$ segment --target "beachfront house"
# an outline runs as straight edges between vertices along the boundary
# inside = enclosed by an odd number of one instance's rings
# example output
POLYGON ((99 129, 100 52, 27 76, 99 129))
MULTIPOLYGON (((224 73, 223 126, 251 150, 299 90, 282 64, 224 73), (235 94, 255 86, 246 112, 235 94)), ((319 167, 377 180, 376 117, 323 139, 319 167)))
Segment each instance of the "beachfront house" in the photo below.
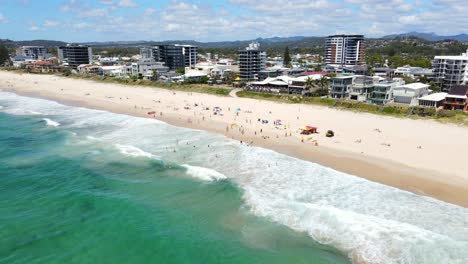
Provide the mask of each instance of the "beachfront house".
POLYGON ((378 82, 378 77, 375 78, 370 76, 355 76, 355 77, 351 86, 349 90, 349 99, 354 100, 365 102, 366 102, 372 91, 376 82, 378 82))
POLYGON ((444 109, 453 110, 460 110, 466 112, 468 111, 468 85, 458 85, 452 87, 446 97, 446 99, 444 105, 444 109))
POLYGON ((131 75, 140 78, 147 79, 151 79, 155 78, 161 74, 169 72, 169 68, 165 66, 163 62, 147 61, 138 61, 140 62, 131 63, 131 75))
POLYGON ((254 91, 256 92, 273 93, 289 93, 289 89, 288 88, 290 83, 293 78, 294 77, 284 76, 279 76, 277 77, 269 77, 263 81, 259 81, 249 82, 246 88, 246 90, 254 91))
POLYGON ((418 105, 418 101, 417 99, 427 95, 429 94, 429 85, 421 83, 412 83, 410 84, 403 85, 401 86, 395 87, 393 93, 394 97, 394 101, 395 103, 399 103, 413 105, 418 105))
POLYGON ((418 98, 418 102, 419 106, 429 107, 433 107, 437 108, 444 105, 445 100, 447 95, 447 93, 443 92, 438 92, 440 93, 435 93, 418 98))
POLYGON ((400 78, 394 78, 392 81, 382 80, 377 83, 375 83, 373 88, 370 93, 368 100, 368 102, 373 104, 380 105, 384 105, 393 101, 394 100, 394 96, 393 92, 395 87, 404 85, 404 80, 400 78))
POLYGON ((354 77, 355 78, 354 74, 349 76, 337 76, 330 79, 329 86, 329 97, 332 98, 348 98, 350 88, 351 88, 353 81, 354 77))

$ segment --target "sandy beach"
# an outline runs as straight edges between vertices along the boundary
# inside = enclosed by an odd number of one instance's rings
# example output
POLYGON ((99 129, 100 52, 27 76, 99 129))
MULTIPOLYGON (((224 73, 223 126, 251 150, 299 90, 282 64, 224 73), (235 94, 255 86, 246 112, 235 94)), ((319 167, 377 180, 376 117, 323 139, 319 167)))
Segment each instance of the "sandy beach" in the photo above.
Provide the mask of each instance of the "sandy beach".
POLYGON ((27 96, 46 98, 66 104, 74 105, 132 115, 158 119, 174 125, 204 130, 224 135, 251 145, 265 147, 298 158, 311 161, 370 180, 463 206, 468 207, 468 164, 465 152, 468 148, 468 128, 449 124, 442 124, 432 120, 420 120, 404 119, 333 109, 321 106, 294 104, 286 104, 242 98, 226 97, 142 87, 133 87, 46 75, 22 74, 0 71, 0 89, 27 96), (308 136, 299 135, 300 128, 306 125, 317 126, 319 133, 308 136), (325 136, 326 130, 334 130, 335 136, 331 138, 325 136), (213 107, 221 107, 220 114, 214 114, 213 107), (275 120, 281 120, 281 125, 275 125, 275 120), (268 120, 267 125, 261 120, 268 120))

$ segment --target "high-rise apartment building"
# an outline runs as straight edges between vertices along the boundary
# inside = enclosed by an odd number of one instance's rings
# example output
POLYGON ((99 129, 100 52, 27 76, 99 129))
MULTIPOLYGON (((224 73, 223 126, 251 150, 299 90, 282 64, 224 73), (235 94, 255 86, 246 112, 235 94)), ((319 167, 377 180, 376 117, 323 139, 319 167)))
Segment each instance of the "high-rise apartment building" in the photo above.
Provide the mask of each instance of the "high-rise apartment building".
POLYGON ((258 78, 258 73, 265 69, 266 61, 266 51, 260 49, 260 44, 257 42, 252 42, 249 46, 244 49, 239 50, 239 66, 240 78, 243 80, 254 80, 258 78))
POLYGON ((68 63, 69 67, 77 68, 79 65, 92 63, 92 48, 88 46, 68 44, 69 45, 58 47, 58 55, 60 63, 68 63))
POLYGON ((166 66, 173 70, 181 68, 189 67, 193 68, 197 62, 198 51, 198 47, 191 45, 183 45, 176 44, 172 45, 160 45, 152 47, 148 47, 140 48, 140 55, 143 60, 150 60, 158 62, 164 62, 166 66))
POLYGON ((451 88, 455 86, 464 84, 468 82, 468 50, 464 53, 459 56, 435 56, 433 61, 432 66, 434 73, 434 79, 437 84, 440 85, 442 91, 449 92, 451 88))
POLYGON ((174 45, 182 48, 182 50, 184 57, 185 63, 185 67, 188 67, 193 68, 197 64, 198 48, 197 46, 189 45, 174 45))
POLYGON ((159 47, 157 46, 153 46, 155 47, 146 47, 140 48, 140 56, 142 60, 150 60, 159 61, 159 47))
POLYGON ((21 46, 16 49, 16 55, 19 56, 26 56, 31 57, 31 58, 36 60, 45 58, 47 53, 47 49, 45 47, 41 46, 21 46))
POLYGON ((325 63, 331 65, 360 65, 364 64, 364 48, 365 48, 363 35, 333 35, 326 38, 325 49, 325 63))

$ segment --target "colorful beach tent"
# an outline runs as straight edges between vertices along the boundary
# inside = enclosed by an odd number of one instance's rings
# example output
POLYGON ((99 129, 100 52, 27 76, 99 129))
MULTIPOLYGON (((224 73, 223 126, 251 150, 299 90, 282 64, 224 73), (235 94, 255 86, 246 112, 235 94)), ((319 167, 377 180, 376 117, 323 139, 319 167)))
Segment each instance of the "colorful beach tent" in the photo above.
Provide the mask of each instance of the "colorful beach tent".
POLYGON ((302 128, 300 128, 301 132, 301 134, 308 134, 317 133, 317 127, 310 126, 306 126, 302 128))

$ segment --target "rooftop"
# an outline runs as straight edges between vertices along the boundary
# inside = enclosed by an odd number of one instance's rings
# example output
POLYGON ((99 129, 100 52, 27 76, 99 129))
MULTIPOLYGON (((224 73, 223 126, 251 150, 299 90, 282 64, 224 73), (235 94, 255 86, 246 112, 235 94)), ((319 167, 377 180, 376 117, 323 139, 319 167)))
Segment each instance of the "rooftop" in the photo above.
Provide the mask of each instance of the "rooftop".
POLYGON ((447 93, 443 92, 438 92, 440 93, 435 93, 428 95, 422 97, 417 100, 433 101, 437 102, 445 99, 447 95, 447 93))
POLYGON ((402 87, 415 90, 427 88, 429 87, 429 85, 422 83, 410 83, 412 84, 407 84, 402 86, 402 87))
POLYGON ((462 96, 464 95, 468 95, 468 85, 457 85, 452 87, 449 93, 451 95, 458 95, 462 96))

